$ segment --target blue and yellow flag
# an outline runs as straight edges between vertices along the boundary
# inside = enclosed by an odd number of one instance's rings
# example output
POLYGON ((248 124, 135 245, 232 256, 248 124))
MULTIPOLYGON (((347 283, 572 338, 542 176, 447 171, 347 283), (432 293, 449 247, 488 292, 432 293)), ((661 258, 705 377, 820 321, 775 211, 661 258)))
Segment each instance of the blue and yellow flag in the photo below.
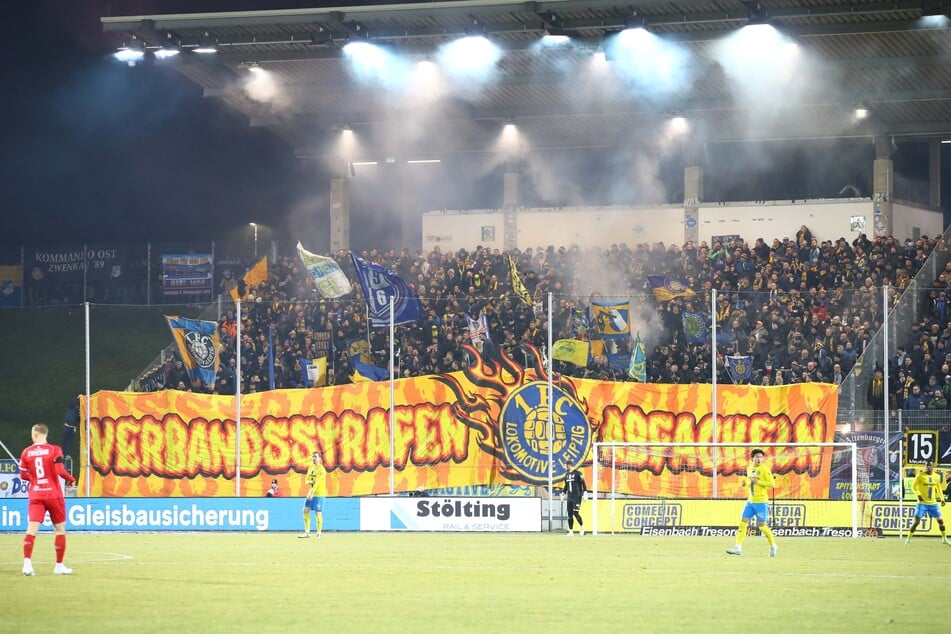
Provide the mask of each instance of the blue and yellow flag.
POLYGON ((629 377, 635 380, 643 383, 647 383, 646 354, 644 345, 638 333, 634 342, 628 372, 629 377))
POLYGON ((520 278, 514 258, 510 255, 506 255, 510 276, 510 281, 514 294, 525 304, 529 306, 533 306, 532 297, 520 278))
POLYGON ((682 323, 686 341, 688 343, 707 343, 709 335, 707 328, 707 318, 701 313, 697 313, 685 311, 682 314, 682 323))
POLYGON ((586 367, 588 363, 590 346, 589 342, 572 339, 562 339, 554 342, 552 345, 551 355, 553 360, 558 360, 573 364, 580 367, 586 367))
POLYGON ((630 302, 605 303, 599 302, 591 302, 591 317, 590 321, 604 339, 630 337, 630 302))
POLYGON ((168 324, 193 387, 200 385, 213 388, 218 368, 220 344, 217 323, 213 321, 204 321, 174 316, 166 316, 168 324))
POLYGON ((390 378, 386 369, 381 368, 359 361, 356 357, 350 358, 350 364, 353 371, 350 378, 355 383, 370 381, 380 381, 390 378))
POLYGON ((303 248, 302 244, 298 241, 297 246, 298 254, 305 268, 314 282, 319 293, 326 298, 339 298, 352 292, 352 286, 346 275, 338 264, 333 258, 312 253, 303 248))
POLYGON ((311 359, 307 358, 299 358, 299 363, 305 387, 321 387, 327 385, 327 358, 325 357, 311 359))
POLYGON ((716 338, 717 344, 728 344, 737 342, 737 336, 734 331, 726 330, 718 330, 716 338))
POLYGON ((725 361, 726 369, 734 384, 747 382, 752 378, 753 372, 752 356, 726 356, 725 361))
POLYGON ((20 307, 22 302, 23 268, 18 265, 13 266, 0 266, 0 306, 5 307, 20 307))
POLYGON ((696 293, 689 286, 686 281, 674 278, 670 278, 665 276, 647 276, 647 280, 657 301, 662 302, 666 302, 679 297, 693 297, 696 293))
POLYGON ((583 337, 587 336, 589 325, 589 319, 587 311, 583 308, 578 309, 572 309, 569 318, 569 326, 571 337, 579 336, 583 337))
POLYGON ((418 296, 400 276, 378 264, 366 261, 351 252, 351 257, 365 296, 370 316, 371 327, 384 327, 389 325, 391 301, 393 305, 393 324, 398 325, 416 322, 422 317, 422 306, 418 296))
POLYGON ((248 297, 252 288, 257 286, 268 280, 268 261, 266 256, 245 272, 245 273, 238 281, 237 285, 231 289, 230 294, 234 300, 243 299, 248 297))

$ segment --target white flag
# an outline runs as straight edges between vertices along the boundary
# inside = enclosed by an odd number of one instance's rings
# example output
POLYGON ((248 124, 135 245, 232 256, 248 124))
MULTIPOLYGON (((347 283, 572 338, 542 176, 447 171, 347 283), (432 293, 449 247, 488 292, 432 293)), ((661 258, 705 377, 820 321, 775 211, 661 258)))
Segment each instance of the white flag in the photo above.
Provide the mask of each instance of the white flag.
POLYGON ((352 287, 348 279, 340 267, 333 258, 318 255, 310 252, 303 248, 299 241, 297 247, 298 253, 306 269, 314 281, 317 288, 321 295, 326 298, 337 298, 352 293, 352 287))

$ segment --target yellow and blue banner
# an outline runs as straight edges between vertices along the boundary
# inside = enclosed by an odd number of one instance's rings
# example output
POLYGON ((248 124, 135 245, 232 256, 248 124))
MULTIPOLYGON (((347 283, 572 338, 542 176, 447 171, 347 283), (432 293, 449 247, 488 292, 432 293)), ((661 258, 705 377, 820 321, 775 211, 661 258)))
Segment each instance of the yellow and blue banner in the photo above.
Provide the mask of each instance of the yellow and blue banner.
POLYGON ((604 339, 630 337, 630 302, 591 302, 591 316, 590 321, 604 339))
POLYGON ((647 276, 647 280, 657 302, 666 302, 679 297, 692 297, 696 294, 689 286, 685 280, 663 276, 647 276))
POLYGON ((174 316, 166 316, 167 321, 187 372, 192 386, 202 385, 206 387, 214 387, 219 362, 220 343, 217 323, 213 321, 204 321, 174 316))

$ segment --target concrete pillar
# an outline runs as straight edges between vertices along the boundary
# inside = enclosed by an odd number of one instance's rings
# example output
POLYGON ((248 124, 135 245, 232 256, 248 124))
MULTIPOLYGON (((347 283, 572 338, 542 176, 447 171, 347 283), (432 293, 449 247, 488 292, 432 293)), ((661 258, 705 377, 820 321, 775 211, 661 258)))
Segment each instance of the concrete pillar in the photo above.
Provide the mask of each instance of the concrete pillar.
POLYGON ((330 252, 335 253, 339 249, 350 250, 350 211, 349 178, 342 176, 338 176, 331 179, 330 196, 330 252))
POLYGON ((703 196, 703 168, 698 166, 686 166, 684 172, 684 242, 693 241, 695 245, 699 243, 699 209, 703 196))
POLYGON ((517 224, 517 210, 520 205, 519 192, 521 172, 512 171, 504 173, 503 188, 503 250, 512 250, 518 247, 517 224))
POLYGON ((942 200, 941 191, 941 142, 937 140, 932 140, 929 145, 929 206, 936 209, 941 207, 942 200))
POLYGON ((894 185, 893 162, 891 158, 892 148, 891 138, 878 135, 875 139, 876 158, 873 164, 873 192, 872 196, 873 204, 873 237, 881 237, 891 235, 893 230, 893 201, 894 185))

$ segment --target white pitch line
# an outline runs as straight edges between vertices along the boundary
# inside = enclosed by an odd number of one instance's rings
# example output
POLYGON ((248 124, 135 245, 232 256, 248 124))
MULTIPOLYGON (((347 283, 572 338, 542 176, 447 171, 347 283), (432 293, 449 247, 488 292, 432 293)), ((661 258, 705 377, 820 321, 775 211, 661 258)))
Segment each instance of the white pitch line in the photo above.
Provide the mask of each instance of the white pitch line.
MULTIPOLYGON (((404 562, 396 562, 391 565, 360 562, 311 562, 231 561, 225 562, 203 564, 209 568, 236 567, 241 568, 272 567, 307 568, 381 570, 405 570, 408 565, 404 562)), ((757 575, 781 577, 838 578, 884 579, 893 580, 951 580, 951 575, 922 575, 912 574, 906 575, 871 573, 801 572, 783 571, 771 571, 760 568, 756 570, 757 575)), ((468 571, 491 571, 508 572, 512 569, 507 566, 439 565, 426 564, 425 568, 429 570, 468 571)), ((640 574, 662 574, 683 575, 687 570, 679 569, 638 568, 640 574)), ((742 570, 718 570, 717 575, 739 576, 748 577, 750 572, 742 570)), ((614 572, 626 574, 632 572, 630 568, 607 569, 598 566, 596 572, 614 572)), ((153 560, 124 561, 129 564, 149 566, 164 562, 153 560)), ((548 571, 555 572, 564 570, 560 565, 550 567, 532 567, 532 571, 548 571)), ((581 571, 576 566, 573 571, 581 571)))
MULTIPOLYGON (((73 550, 67 550, 67 559, 69 564, 79 564, 102 563, 133 560, 131 555, 120 553, 88 551, 75 551, 81 555, 102 555, 106 557, 92 558, 78 558, 72 556, 73 550)), ((0 566, 18 566, 22 565, 23 560, 19 559, 15 561, 0 562, 0 566)), ((34 558, 33 558, 34 565, 43 565, 52 564, 53 562, 34 558)))

